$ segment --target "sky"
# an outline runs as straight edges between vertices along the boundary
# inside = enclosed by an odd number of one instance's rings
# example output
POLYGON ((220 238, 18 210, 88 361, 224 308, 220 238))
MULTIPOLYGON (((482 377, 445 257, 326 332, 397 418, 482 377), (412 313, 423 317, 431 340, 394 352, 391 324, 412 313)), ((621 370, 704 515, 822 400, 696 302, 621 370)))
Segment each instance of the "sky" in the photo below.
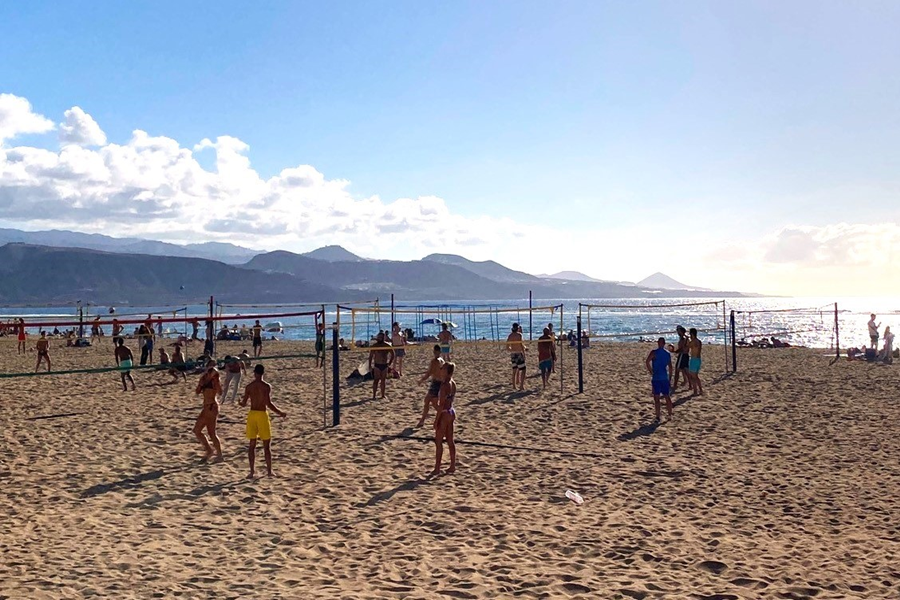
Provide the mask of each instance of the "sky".
POLYGON ((601 279, 637 281, 659 270, 689 285, 781 295, 900 295, 900 121, 900 3, 896 2, 516 2, 126 2, 0 3, 0 226, 31 230, 55 228, 180 242, 225 241, 261 250, 282 249, 301 252, 334 243, 371 258, 413 260, 434 252, 453 253, 537 274, 573 269, 601 279))

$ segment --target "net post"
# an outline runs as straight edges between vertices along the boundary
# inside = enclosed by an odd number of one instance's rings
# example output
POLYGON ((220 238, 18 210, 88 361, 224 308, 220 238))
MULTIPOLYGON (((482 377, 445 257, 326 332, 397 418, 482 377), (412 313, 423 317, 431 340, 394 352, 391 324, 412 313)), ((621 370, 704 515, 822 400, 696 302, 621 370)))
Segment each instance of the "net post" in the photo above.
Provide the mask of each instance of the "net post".
POLYGON ((533 341, 533 294, 531 290, 529 290, 529 341, 533 341))
POLYGON ((583 380, 583 365, 582 342, 582 327, 581 316, 579 315, 576 319, 576 325, 577 331, 576 335, 577 347, 578 382, 579 394, 583 393, 584 389, 583 380))
POLYGON ((393 323, 395 322, 395 300, 394 293, 391 293, 391 327, 393 327, 393 323))
POLYGON ((838 311, 838 304, 836 301, 834 304, 834 316, 835 338, 835 353, 836 360, 841 358, 840 357, 839 328, 838 311))
POLYGON ((208 313, 209 319, 207 322, 207 340, 205 345, 209 348, 211 356, 215 357, 215 345, 214 318, 214 298, 211 294, 209 301, 209 309, 208 313))
POLYGON ((725 368, 725 372, 728 372, 729 365, 728 346, 728 330, 726 322, 726 304, 725 300, 722 300, 722 313, 723 319, 722 323, 723 331, 723 344, 724 348, 725 368))
POLYGON ((732 362, 732 371, 733 373, 737 371, 736 344, 736 332, 735 311, 731 309, 730 316, 731 342, 732 362))
MULTIPOLYGON (((557 345, 559 345, 560 383, 560 391, 562 395, 564 392, 564 363, 563 359, 564 351, 565 350, 561 343, 557 345)), ((560 325, 559 334, 556 339, 561 342, 564 329, 564 304, 560 304, 560 325)))
POLYGON ((333 346, 332 359, 332 397, 333 402, 332 407, 333 415, 332 426, 335 427, 340 424, 340 393, 339 354, 340 350, 339 345, 339 332, 337 327, 337 323, 334 323, 332 329, 333 346))

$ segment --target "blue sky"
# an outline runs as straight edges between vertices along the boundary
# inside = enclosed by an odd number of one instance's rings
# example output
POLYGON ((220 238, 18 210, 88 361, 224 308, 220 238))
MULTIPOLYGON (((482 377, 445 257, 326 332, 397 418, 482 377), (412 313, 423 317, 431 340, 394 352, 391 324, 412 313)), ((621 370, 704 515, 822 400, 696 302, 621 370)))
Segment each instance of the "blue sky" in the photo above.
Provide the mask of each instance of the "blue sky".
MULTIPOLYGON (((391 225, 384 233, 408 232, 409 240, 371 242, 359 225, 291 226, 279 236, 236 237, 244 245, 302 250, 328 242, 387 258, 413 259, 435 249, 496 260, 534 273, 576 268, 597 277, 636 280, 658 269, 697 285, 789 293, 854 293, 834 288, 837 274, 850 286, 882 279, 900 235, 900 154, 896 145, 900 128, 900 4, 891 2, 839 3, 606 2, 374 3, 57 3, 29 2, 0 6, 0 92, 27 99, 34 113, 60 123, 65 111, 76 105, 98 123, 110 143, 127 145, 134 129, 176 140, 204 170, 224 170, 223 151, 194 148, 205 138, 228 136, 244 141, 252 170, 264 182, 292 167, 307 164, 357 202, 377 197, 385 206, 364 213, 391 225), (407 217, 400 209, 429 214, 413 205, 391 206, 397 200, 433 197, 460 225, 425 247, 413 238, 429 235, 428 219, 407 217), (549 253, 539 241, 561 239, 564 233, 576 239, 549 253), (687 262, 679 248, 691 234, 699 248, 687 262), (612 248, 624 248, 620 259, 606 262, 612 248)), ((357 211, 329 190, 281 219, 309 219, 319 202, 338 216, 357 211)), ((0 220, 7 225, 36 228, 54 225, 90 231, 92 222, 29 220, 0 207, 0 220)), ((2 144, 61 151, 55 133, 22 131, 2 144)), ((146 228, 112 218, 102 225, 107 233, 187 236, 169 227, 146 228)), ((235 201, 250 194, 245 183, 231 185, 235 201)), ((247 233, 221 229, 203 234, 212 239, 247 233)), ((899 285, 885 282, 874 293, 900 293, 899 285)), ((103 206, 83 205, 104 220, 103 206)))

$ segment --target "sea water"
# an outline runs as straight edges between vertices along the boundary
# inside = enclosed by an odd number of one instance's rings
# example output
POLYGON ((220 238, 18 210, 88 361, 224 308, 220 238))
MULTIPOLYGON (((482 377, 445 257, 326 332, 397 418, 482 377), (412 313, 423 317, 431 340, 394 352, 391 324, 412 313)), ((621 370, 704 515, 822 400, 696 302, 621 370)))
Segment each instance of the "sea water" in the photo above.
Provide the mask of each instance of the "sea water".
MULTIPOLYGON (((703 341, 717 343, 731 340, 731 312, 735 310, 734 321, 735 339, 751 341, 774 337, 794 345, 833 349, 838 335, 842 348, 869 344, 867 324, 870 313, 877 313, 881 333, 886 325, 895 330, 900 328, 900 298, 780 298, 760 297, 726 299, 717 303, 713 300, 693 298, 649 299, 610 299, 606 298, 534 300, 530 313, 527 300, 471 301, 396 303, 392 318, 390 303, 378 305, 357 305, 358 311, 342 310, 339 315, 334 304, 326 305, 325 321, 329 325, 340 320, 339 336, 348 341, 368 341, 380 330, 390 329, 392 320, 411 330, 417 338, 431 338, 441 330, 439 322, 449 322, 453 333, 458 339, 504 341, 514 322, 521 326, 525 340, 539 338, 543 328, 552 323, 556 334, 576 329, 579 313, 582 329, 590 334, 592 343, 652 340, 662 336, 669 342, 675 342, 675 327, 697 328, 703 341)), ((118 307, 114 315, 105 306, 91 306, 84 311, 84 335, 90 335, 90 323, 97 315, 106 322, 116 316, 119 320, 142 319, 149 314, 165 318, 198 318, 201 322, 201 337, 205 335, 204 321, 208 314, 208 306, 200 304, 177 307, 118 307)), ((56 322, 77 320, 77 309, 69 307, 0 308, 0 321, 23 317, 26 322, 56 322)), ((217 321, 216 328, 252 326, 256 314, 289 313, 315 309, 309 305, 305 308, 270 306, 222 310, 225 320, 217 321)), ((270 316, 261 319, 263 325, 279 320, 284 331, 265 335, 287 340, 313 340, 316 333, 313 316, 293 317, 270 316)), ((166 322, 167 337, 191 333, 190 324, 166 322)), ((26 327, 30 335, 38 333, 37 327, 26 327)), ((125 332, 133 332, 136 325, 128 325, 125 332)), ((77 329, 71 325, 60 329, 77 329)), ((108 324, 103 333, 110 333, 108 324)))

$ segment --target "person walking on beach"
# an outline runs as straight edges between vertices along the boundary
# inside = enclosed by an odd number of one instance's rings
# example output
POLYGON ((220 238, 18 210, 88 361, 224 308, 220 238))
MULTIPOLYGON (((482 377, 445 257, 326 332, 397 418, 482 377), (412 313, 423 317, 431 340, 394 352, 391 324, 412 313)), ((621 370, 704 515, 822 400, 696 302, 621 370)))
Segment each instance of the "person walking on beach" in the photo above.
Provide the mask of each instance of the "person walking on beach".
POLYGON ((268 477, 273 477, 272 466, 272 459, 270 446, 271 438, 271 424, 267 410, 271 410, 282 418, 288 416, 272 402, 271 397, 272 388, 270 384, 263 379, 265 370, 263 364, 257 364, 254 368, 254 380, 245 389, 240 405, 245 406, 250 400, 250 410, 247 417, 246 436, 248 440, 249 478, 255 477, 255 452, 257 439, 262 440, 268 477))
POLYGON ((118 336, 114 353, 117 367, 119 367, 121 379, 123 387, 123 391, 127 391, 126 379, 131 382, 133 392, 135 389, 135 382, 131 374, 131 369, 133 365, 134 357, 130 348, 124 345, 124 339, 118 336))
POLYGON ((17 353, 25 354, 27 353, 26 344, 27 337, 26 332, 24 319, 20 318, 18 322, 17 333, 17 353))
POLYGON ((224 365, 225 371, 225 382, 222 397, 224 402, 227 396, 232 382, 234 383, 231 400, 233 403, 236 399, 242 375, 247 371, 244 362, 239 357, 226 356, 224 365))
POLYGON ((443 443, 446 439, 450 455, 450 466, 445 474, 451 474, 455 472, 456 464, 456 450, 454 438, 455 409, 453 405, 457 388, 455 382, 452 377, 455 369, 454 363, 448 362, 442 366, 442 382, 438 399, 437 413, 434 424, 435 435, 434 440, 436 445, 435 466, 430 476, 434 477, 440 475, 443 451, 443 443))
POLYGON ((870 315, 870 319, 867 325, 871 343, 870 347, 877 350, 879 337, 879 333, 878 329, 882 323, 875 324, 876 316, 874 313, 870 315))
POLYGON ((256 320, 254 325, 252 328, 252 342, 254 357, 260 357, 262 350, 262 327, 259 320, 256 320))
POLYGON ((442 329, 438 336, 441 347, 442 354, 445 361, 450 361, 452 358, 452 354, 451 341, 455 339, 449 329, 448 323, 442 323, 442 329))
POLYGON ((690 339, 688 343, 689 359, 688 375, 693 393, 699 396, 703 396, 703 391, 699 373, 701 368, 702 343, 697 336, 698 333, 695 327, 689 330, 690 339))
POLYGON ((214 455, 213 446, 217 460, 223 460, 221 442, 216 432, 219 409, 219 398, 222 393, 219 373, 214 360, 209 360, 207 364, 207 369, 201 377, 195 390, 195 394, 202 394, 203 400, 203 407, 193 429, 195 435, 206 451, 204 460, 208 460, 214 455), (203 431, 204 427, 209 435, 209 441, 203 431))
POLYGON ((405 345, 406 347, 406 337, 398 322, 393 322, 392 329, 391 342, 395 350, 395 357, 396 359, 395 366, 398 376, 402 376, 403 361, 406 354, 405 345))
POLYGON ((675 351, 675 365, 671 387, 672 392, 678 389, 679 377, 680 373, 683 377, 684 386, 690 386, 690 381, 688 369, 689 363, 688 342, 686 329, 679 324, 676 328, 676 332, 678 336, 678 342, 675 351))
POLYGON ((537 340, 539 368, 541 375, 543 388, 546 388, 556 359, 555 342, 550 328, 544 328, 543 335, 537 340))
POLYGON ((51 368, 51 362, 49 354, 49 341, 46 337, 46 331, 41 331, 39 340, 38 338, 35 348, 37 352, 37 361, 35 371, 36 373, 44 360, 47 364, 47 372, 50 372, 51 368))
POLYGON ((432 379, 425 396, 423 410, 421 417, 416 426, 418 428, 423 426, 428 416, 430 406, 434 405, 437 410, 436 404, 439 394, 443 378, 442 373, 444 362, 441 355, 441 345, 435 344, 433 348, 433 357, 430 363, 428 370, 418 381, 419 384, 424 383, 430 376, 432 379))
POLYGON ((672 419, 673 407, 671 399, 670 380, 672 376, 672 366, 671 355, 665 348, 665 338, 661 337, 657 340, 658 348, 650 351, 645 361, 645 367, 651 375, 652 394, 654 399, 655 421, 660 423, 661 415, 661 405, 660 398, 664 397, 666 403, 668 419, 672 419))
POLYGON ((199 321, 196 317, 191 321, 192 333, 191 340, 199 340, 199 321))
POLYGON ((395 359, 395 353, 390 343, 386 342, 384 332, 379 332, 376 338, 376 342, 371 345, 368 362, 368 367, 373 376, 372 400, 376 398, 376 392, 380 383, 381 391, 381 399, 386 398, 385 393, 386 379, 391 366, 395 359))
POLYGON ((506 347, 510 354, 510 358, 512 370, 512 385, 514 389, 523 390, 526 371, 526 361, 525 356, 526 348, 523 342, 522 334, 518 323, 513 323, 511 333, 508 335, 506 347))

